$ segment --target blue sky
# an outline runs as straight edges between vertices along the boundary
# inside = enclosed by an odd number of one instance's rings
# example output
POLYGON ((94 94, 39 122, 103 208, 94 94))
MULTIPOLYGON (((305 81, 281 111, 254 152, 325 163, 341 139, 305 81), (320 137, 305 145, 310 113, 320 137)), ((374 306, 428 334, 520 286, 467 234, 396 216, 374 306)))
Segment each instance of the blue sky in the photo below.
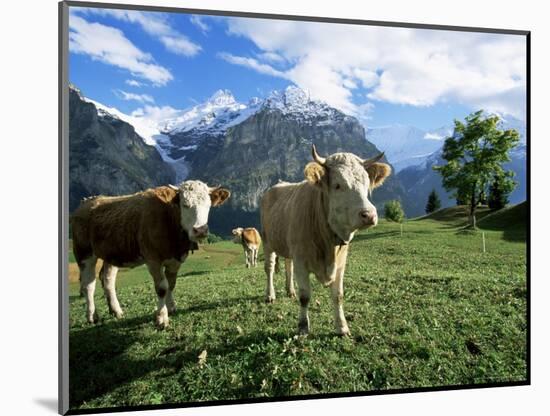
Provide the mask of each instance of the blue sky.
POLYGON ((298 22, 115 10, 71 8, 69 61, 70 79, 88 97, 126 113, 141 112, 169 113, 177 109, 185 109, 205 100, 219 89, 229 89, 239 101, 246 103, 252 97, 265 97, 270 91, 296 85, 309 91, 312 98, 320 99, 349 114, 356 116, 368 127, 398 124, 412 125, 425 129, 435 129, 480 108, 525 119, 525 37, 517 36, 305 22, 298 22))

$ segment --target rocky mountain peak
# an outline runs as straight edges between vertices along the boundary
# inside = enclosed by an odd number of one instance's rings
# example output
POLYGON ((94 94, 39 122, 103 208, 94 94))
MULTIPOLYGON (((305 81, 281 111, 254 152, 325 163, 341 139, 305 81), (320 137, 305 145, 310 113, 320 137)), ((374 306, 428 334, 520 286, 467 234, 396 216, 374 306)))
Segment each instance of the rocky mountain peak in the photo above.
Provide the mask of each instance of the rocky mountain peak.
POLYGON ((230 106, 236 104, 238 104, 230 90, 224 89, 219 89, 206 101, 211 104, 217 106, 230 106))

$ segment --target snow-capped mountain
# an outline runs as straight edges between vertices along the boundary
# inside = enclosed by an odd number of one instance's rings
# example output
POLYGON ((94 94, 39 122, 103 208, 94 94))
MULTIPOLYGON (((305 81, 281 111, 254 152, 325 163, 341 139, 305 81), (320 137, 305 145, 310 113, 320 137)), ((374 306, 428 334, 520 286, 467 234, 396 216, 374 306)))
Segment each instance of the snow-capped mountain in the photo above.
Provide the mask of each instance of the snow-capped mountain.
POLYGON ((251 112, 256 108, 255 101, 252 101, 247 105, 237 102, 232 94, 229 90, 218 90, 205 102, 188 109, 182 111, 174 117, 164 120, 159 123, 159 128, 164 132, 170 134, 182 133, 194 129, 199 129, 222 132, 226 130, 233 125, 237 124, 247 118, 251 112))
POLYGON ((384 127, 368 128, 366 132, 367 139, 376 145, 379 149, 383 150, 397 172, 409 166, 421 163, 424 159, 442 146, 445 138, 452 134, 452 127, 445 126, 432 131, 427 131, 413 126, 401 125, 393 125, 384 127))

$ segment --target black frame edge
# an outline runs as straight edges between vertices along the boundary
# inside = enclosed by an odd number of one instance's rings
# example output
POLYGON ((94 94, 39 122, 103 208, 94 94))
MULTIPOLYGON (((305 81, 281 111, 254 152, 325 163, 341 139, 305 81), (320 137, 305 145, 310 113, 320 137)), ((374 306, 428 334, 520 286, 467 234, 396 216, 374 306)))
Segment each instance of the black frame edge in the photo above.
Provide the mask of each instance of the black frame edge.
POLYGON ((125 10, 132 9, 137 9, 145 11, 168 12, 210 15, 218 15, 232 17, 238 17, 268 19, 301 21, 320 22, 342 24, 352 24, 393 27, 438 30, 461 31, 517 35, 526 35, 531 32, 524 30, 518 30, 494 28, 442 25, 423 23, 391 22, 384 21, 314 16, 292 15, 237 11, 184 8, 185 7, 153 6, 134 4, 124 4, 78 1, 67 0, 64 3, 72 7, 104 8, 125 10))
POLYGON ((58 3, 58 112, 58 219, 59 223, 58 228, 58 297, 59 316, 58 322, 58 413, 63 415, 69 411, 69 334, 68 312, 68 191, 68 63, 68 27, 69 5, 63 1, 58 3))

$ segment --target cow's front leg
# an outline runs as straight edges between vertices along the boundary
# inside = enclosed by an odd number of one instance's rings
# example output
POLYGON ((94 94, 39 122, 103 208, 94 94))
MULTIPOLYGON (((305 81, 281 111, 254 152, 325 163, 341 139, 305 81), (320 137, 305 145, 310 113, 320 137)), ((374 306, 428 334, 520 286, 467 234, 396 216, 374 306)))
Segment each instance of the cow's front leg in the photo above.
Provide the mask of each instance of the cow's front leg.
POLYGON ((168 310, 166 304, 166 297, 169 290, 169 284, 163 272, 161 263, 156 262, 152 262, 147 264, 148 269, 153 278, 158 300, 157 309, 155 315, 155 322, 159 329, 165 329, 168 325, 169 321, 168 316, 168 310))
POLYGON ((298 331, 300 335, 308 335, 310 327, 308 312, 308 307, 311 296, 311 290, 309 274, 303 263, 294 261, 294 267, 293 267, 296 277, 298 287, 300 306, 300 311, 298 325, 298 331))
POLYGON ((112 314, 119 319, 123 317, 123 312, 118 301, 116 291, 116 279, 118 268, 108 263, 104 262, 100 273, 103 286, 104 293, 107 301, 110 312, 112 314))
POLYGON ((275 252, 270 252, 268 248, 264 246, 264 252, 265 258, 264 263, 264 267, 267 279, 266 294, 265 301, 268 303, 273 303, 276 297, 274 287, 273 281, 273 277, 275 270, 277 260, 277 256, 275 252))
POLYGON ((81 291, 84 295, 86 299, 86 318, 88 323, 97 323, 99 319, 95 307, 94 297, 96 281, 95 269, 97 261, 97 257, 93 256, 83 260, 79 264, 81 291))
POLYGON ((165 270, 165 274, 168 281, 169 288, 166 297, 166 303, 167 309, 169 314, 174 314, 176 310, 176 305, 175 301, 173 297, 173 292, 175 288, 177 278, 177 274, 181 263, 177 262, 172 264, 166 265, 165 270))
POLYGON ((285 258, 285 264, 286 286, 286 291, 288 296, 292 298, 296 298, 296 294, 294 286, 293 269, 293 264, 292 259, 285 258))
POLYGON ((343 306, 344 293, 343 288, 343 278, 344 276, 345 264, 337 269, 336 274, 336 278, 331 284, 331 295, 333 303, 334 309, 334 316, 335 330, 338 335, 343 336, 349 335, 350 333, 344 313, 343 306))

